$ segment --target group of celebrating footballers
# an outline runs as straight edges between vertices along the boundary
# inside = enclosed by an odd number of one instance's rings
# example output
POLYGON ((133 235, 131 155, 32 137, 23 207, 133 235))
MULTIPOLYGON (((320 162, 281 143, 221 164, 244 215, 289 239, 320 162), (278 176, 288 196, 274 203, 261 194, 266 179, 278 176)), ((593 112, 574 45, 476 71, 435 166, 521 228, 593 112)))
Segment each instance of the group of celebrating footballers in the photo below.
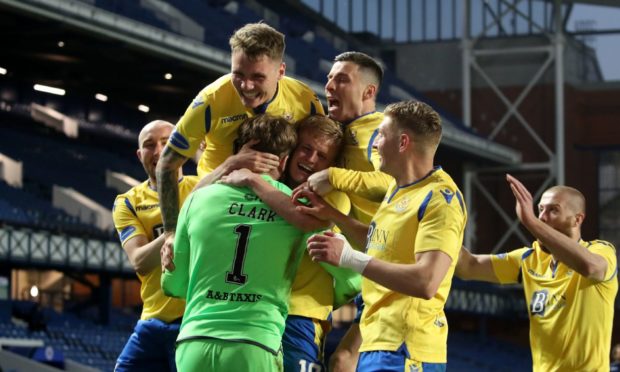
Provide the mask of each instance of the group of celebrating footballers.
POLYGON ((605 241, 582 241, 580 231, 585 215, 585 198, 578 190, 565 186, 552 187, 542 195, 537 219, 531 194, 518 180, 507 174, 507 181, 515 196, 517 217, 536 239, 531 246, 498 255, 472 255, 462 246, 467 217, 465 200, 452 178, 433 161, 442 133, 441 118, 429 105, 414 100, 389 104, 382 113, 376 111, 376 99, 384 73, 379 62, 362 52, 346 52, 336 56, 326 81, 327 117, 315 93, 308 86, 285 75, 284 35, 262 22, 242 26, 231 36, 231 71, 201 90, 176 125, 160 120, 145 125, 139 135, 137 155, 149 179, 116 198, 112 215, 123 247, 141 282, 142 316, 117 360, 116 371, 354 371, 446 371, 448 324, 444 311, 453 276, 499 283, 523 283, 530 320, 530 339, 534 371, 608 370, 614 298, 617 292, 615 247, 605 241), (360 314, 327 365, 323 362, 323 344, 330 327, 331 311, 355 298, 360 314), (196 176, 183 176, 181 167, 203 145, 196 176))

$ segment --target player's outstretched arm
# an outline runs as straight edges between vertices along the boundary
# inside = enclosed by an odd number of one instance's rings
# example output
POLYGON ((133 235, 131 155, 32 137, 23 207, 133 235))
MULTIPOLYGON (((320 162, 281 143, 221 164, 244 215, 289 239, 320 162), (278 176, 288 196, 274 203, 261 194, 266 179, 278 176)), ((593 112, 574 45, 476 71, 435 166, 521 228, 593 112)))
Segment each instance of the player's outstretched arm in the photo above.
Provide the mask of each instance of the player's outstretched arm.
POLYGON ((316 261, 325 262, 337 266, 349 268, 360 273, 365 277, 389 289, 414 297, 429 299, 435 295, 450 267, 452 260, 447 253, 436 250, 423 252, 416 255, 416 264, 398 264, 381 260, 355 250, 344 241, 338 238, 331 232, 326 232, 322 234, 316 234, 308 239, 307 247, 311 258, 316 261))
POLYGON ((329 183, 336 189, 350 194, 354 194, 375 202, 382 202, 393 178, 389 175, 380 171, 373 171, 369 172, 359 171, 334 167, 328 168, 329 183))
POLYGON ((162 235, 150 242, 145 235, 137 235, 125 242, 123 248, 126 252, 129 260, 136 272, 141 275, 145 275, 147 274, 160 265, 160 250, 166 236, 162 235))
POLYGON ((377 259, 371 259, 362 274, 369 279, 392 290, 414 297, 426 299, 431 299, 436 293, 441 283, 445 277, 448 271, 452 261, 449 255, 441 251, 427 251, 416 255, 416 264, 400 264, 392 263, 377 259))
POLYGON ((471 254, 467 248, 464 245, 460 250, 458 259, 455 270, 455 275, 459 278, 465 280, 477 280, 495 283, 499 283, 492 266, 491 256, 487 254, 475 255, 471 254))
POLYGON ((257 174, 247 169, 240 169, 230 173, 229 175, 222 177, 221 182, 227 184, 238 186, 243 186, 251 188, 262 201, 266 204, 274 211, 288 222, 302 231, 308 232, 329 227, 329 222, 298 212, 295 205, 292 201, 289 196, 274 187, 257 174))
POLYGON ((607 269, 607 262, 602 256, 585 249, 575 240, 549 226, 535 216, 533 209, 533 199, 530 193, 522 183, 511 175, 507 175, 506 178, 516 199, 516 212, 519 219, 522 223, 553 255, 557 259, 573 269, 583 276, 596 281, 604 281, 607 269))

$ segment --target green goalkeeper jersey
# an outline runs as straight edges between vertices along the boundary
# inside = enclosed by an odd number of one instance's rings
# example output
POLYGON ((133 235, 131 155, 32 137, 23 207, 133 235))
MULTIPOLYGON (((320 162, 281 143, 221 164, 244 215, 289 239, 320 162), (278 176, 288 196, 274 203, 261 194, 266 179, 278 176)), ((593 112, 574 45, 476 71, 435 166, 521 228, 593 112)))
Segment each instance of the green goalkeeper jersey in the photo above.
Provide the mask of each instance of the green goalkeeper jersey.
MULTIPOLYGON (((178 341, 204 337, 251 343, 276 353, 280 345, 288 310, 287 306, 292 282, 304 250, 307 235, 291 225, 273 211, 249 189, 219 184, 215 184, 194 192, 186 201, 180 211, 174 247, 174 257, 175 271, 162 274, 162 287, 166 295, 187 299, 178 341)), ((264 174, 263 179, 290 196, 292 190, 264 174)))

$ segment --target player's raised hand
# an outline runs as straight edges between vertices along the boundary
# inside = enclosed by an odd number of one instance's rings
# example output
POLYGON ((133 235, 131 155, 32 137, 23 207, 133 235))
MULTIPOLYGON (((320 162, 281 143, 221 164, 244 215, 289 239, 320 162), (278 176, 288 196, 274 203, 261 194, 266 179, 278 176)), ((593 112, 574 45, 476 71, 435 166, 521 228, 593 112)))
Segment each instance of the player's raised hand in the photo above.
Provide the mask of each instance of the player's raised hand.
POLYGON ((331 206, 320 196, 306 187, 302 188, 298 187, 293 192, 291 197, 293 201, 293 203, 297 205, 296 210, 299 212, 311 215, 318 219, 326 221, 333 221, 334 215, 338 211, 331 206), (303 203, 299 201, 305 199, 309 202, 307 203, 303 203))
POLYGON ((313 191, 317 194, 322 196, 330 192, 334 189, 329 180, 329 176, 328 169, 323 170, 315 173, 309 176, 307 182, 309 189, 313 191))
POLYGON ((328 231, 322 232, 324 233, 312 235, 307 241, 307 247, 309 254, 313 261, 318 262, 325 262, 335 266, 339 266, 342 252, 344 245, 344 241, 336 236, 334 232, 328 231))
POLYGON ((238 169, 246 168, 257 173, 267 173, 277 168, 280 163, 279 157, 273 154, 257 151, 251 148, 260 142, 257 140, 252 140, 245 144, 244 144, 238 153, 229 157, 226 159, 227 167, 230 171, 238 169))
POLYGON ((162 271, 167 270, 171 272, 175 270, 175 266, 173 262, 174 255, 173 250, 175 235, 173 232, 165 232, 165 239, 163 244, 160 250, 160 257, 161 261, 162 271))
POLYGON ((235 170, 224 176, 217 182, 234 186, 247 186, 250 184, 250 180, 254 177, 258 177, 258 175, 246 168, 235 170))
POLYGON ((518 180, 514 177, 507 173, 506 179, 510 186, 514 196, 516 200, 515 210, 518 217, 521 222, 527 227, 533 221, 537 220, 533 207, 533 199, 531 194, 523 184, 518 180))

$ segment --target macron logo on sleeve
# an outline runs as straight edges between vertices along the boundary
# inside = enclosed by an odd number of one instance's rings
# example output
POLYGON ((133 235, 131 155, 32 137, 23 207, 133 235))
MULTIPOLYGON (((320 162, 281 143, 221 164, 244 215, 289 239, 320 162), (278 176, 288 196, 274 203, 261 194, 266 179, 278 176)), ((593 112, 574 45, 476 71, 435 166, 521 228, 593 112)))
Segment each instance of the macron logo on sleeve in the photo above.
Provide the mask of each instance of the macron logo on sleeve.
POLYGON ((180 149, 185 150, 189 149, 189 143, 185 137, 175 130, 172 134, 169 140, 170 143, 174 146, 180 149))

